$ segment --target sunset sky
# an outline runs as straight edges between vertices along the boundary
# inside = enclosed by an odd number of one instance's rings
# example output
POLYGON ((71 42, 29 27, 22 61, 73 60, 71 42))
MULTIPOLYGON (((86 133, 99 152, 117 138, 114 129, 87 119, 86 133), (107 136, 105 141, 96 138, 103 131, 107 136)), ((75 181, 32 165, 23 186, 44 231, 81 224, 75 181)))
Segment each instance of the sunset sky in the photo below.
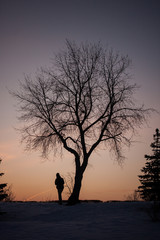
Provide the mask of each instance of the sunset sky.
MULTIPOLYGON (((0 115, 0 156, 3 160, 0 166, 0 172, 6 173, 0 180, 2 182, 7 182, 12 188, 16 196, 16 200, 57 200, 57 195, 54 183, 56 172, 60 172, 64 177, 69 173, 74 172, 74 166, 73 157, 68 153, 64 152, 62 156, 51 154, 48 160, 40 158, 40 152, 25 152, 25 145, 20 143, 21 137, 15 129, 19 126, 16 109, 16 100, 9 94, 9 90, 16 91, 19 85, 18 80, 24 81, 24 73, 34 75, 38 68, 42 66, 51 66, 51 57, 65 47, 65 38, 78 42, 96 42, 100 41, 104 46, 108 46, 124 55, 128 54, 132 62, 132 67, 131 72, 133 76, 133 82, 137 83, 140 87, 135 97, 139 105, 143 104, 148 108, 154 108, 160 112, 160 0, 40 0, 0 0, 0 115)), ((119 166, 112 155, 106 150, 99 150, 91 156, 89 164, 84 176, 82 189, 80 199, 123 200, 136 189, 139 183, 137 175, 140 174, 140 170, 145 164, 144 154, 151 154, 150 142, 152 142, 154 133, 156 128, 160 128, 160 114, 154 113, 150 117, 147 125, 142 126, 137 131, 137 135, 133 138, 134 142, 129 149, 125 148, 123 152, 126 158, 122 166, 119 166)), ((67 198, 66 190, 64 190, 63 198, 67 198)))

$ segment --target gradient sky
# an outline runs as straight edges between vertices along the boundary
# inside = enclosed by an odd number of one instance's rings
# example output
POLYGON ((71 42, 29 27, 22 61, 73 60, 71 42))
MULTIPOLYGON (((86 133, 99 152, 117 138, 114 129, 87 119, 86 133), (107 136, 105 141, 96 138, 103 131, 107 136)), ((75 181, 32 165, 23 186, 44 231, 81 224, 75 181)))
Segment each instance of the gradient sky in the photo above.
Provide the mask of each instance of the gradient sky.
MULTIPOLYGON (((0 111, 1 115, 0 120, 0 155, 3 160, 0 171, 6 172, 1 181, 13 186, 13 190, 17 200, 53 200, 57 199, 57 193, 53 182, 55 177, 56 172, 60 172, 64 177, 69 172, 74 172, 74 165, 72 156, 65 152, 62 157, 51 155, 49 160, 41 159, 39 152, 24 152, 25 146, 20 143, 20 136, 15 130, 19 124, 17 119, 16 104, 15 100, 9 95, 8 90, 14 90, 18 89, 18 80, 24 80, 23 73, 34 75, 38 67, 45 66, 50 66, 51 58, 60 50, 65 46, 65 39, 75 40, 78 44, 83 41, 94 42, 101 41, 104 46, 109 46, 123 54, 128 54, 132 62, 132 67, 133 81, 141 87, 135 96, 139 104, 144 104, 148 108, 152 107, 160 111, 160 64, 160 4, 159 0, 61 0, 0 0, 0 111)), ((122 167, 117 164, 114 159, 108 151, 100 150, 91 156, 88 168, 85 172, 81 194, 81 199, 124 200, 128 194, 132 193, 137 187, 139 183, 137 175, 140 174, 140 170, 145 164, 144 154, 151 154, 150 144, 153 140, 152 136, 156 128, 160 128, 160 115, 156 114, 152 114, 147 125, 141 126, 134 139, 135 140, 130 149, 124 149, 124 154, 126 159, 122 167)), ((67 198, 65 189, 62 197, 67 198)))

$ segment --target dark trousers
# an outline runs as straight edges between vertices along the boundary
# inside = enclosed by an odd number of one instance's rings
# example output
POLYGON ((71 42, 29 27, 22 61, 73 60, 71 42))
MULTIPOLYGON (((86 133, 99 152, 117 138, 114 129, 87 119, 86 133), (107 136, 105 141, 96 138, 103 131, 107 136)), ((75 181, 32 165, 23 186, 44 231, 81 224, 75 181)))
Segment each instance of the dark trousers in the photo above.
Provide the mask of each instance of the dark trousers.
POLYGON ((62 189, 57 189, 58 191, 59 204, 62 204, 62 193, 63 189, 61 188, 62 189))

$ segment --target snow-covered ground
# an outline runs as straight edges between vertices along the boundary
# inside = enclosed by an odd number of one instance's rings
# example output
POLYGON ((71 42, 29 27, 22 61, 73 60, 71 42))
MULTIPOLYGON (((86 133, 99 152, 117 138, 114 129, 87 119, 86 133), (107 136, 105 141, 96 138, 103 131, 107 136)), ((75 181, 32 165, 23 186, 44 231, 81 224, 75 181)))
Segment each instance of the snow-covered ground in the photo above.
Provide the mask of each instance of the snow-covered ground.
POLYGON ((26 202, 22 203, 18 202, 14 203, 0 203, 1 211, 6 211, 7 213, 0 216, 0 240, 10 240, 8 239, 16 240, 51 240, 107 240, 156 240, 160 239, 160 222, 153 222, 150 218, 145 209, 148 208, 150 203, 140 202, 117 202, 95 203, 91 202, 87 203, 83 203, 73 206, 58 205, 57 203, 46 203, 26 202))

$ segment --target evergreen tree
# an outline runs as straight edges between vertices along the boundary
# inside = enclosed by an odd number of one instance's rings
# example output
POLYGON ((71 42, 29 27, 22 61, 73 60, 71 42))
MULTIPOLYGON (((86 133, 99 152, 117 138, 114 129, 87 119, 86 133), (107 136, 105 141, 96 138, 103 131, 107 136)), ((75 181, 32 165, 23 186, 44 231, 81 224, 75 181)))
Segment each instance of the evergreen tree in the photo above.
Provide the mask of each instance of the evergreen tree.
MULTIPOLYGON (((0 183, 0 201, 4 200, 7 196, 7 194, 5 192, 5 187, 8 185, 5 183, 0 183)), ((4 173, 0 173, 0 177, 4 175, 4 173)), ((2 160, 0 158, 0 164, 2 160)))
POLYGON ((160 201, 160 136, 159 129, 156 129, 156 134, 153 135, 154 142, 151 145, 153 153, 152 155, 145 155, 146 160, 145 167, 144 166, 141 170, 143 174, 144 175, 139 175, 139 180, 141 184, 142 185, 138 187, 140 194, 141 198, 147 201, 160 201))

